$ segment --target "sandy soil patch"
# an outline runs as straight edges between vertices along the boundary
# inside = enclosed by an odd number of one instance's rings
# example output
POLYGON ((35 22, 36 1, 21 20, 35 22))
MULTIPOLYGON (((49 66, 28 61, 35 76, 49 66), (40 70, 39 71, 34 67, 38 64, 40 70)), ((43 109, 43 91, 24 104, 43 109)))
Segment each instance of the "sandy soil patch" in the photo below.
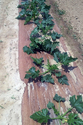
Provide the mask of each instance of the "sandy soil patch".
POLYGON ((82 13, 83 7, 83 0, 79 1, 77 0, 73 1, 69 0, 70 1, 66 0, 67 1, 63 0, 53 0, 49 1, 49 0, 47 2, 50 6, 51 4, 51 12, 57 23, 59 28, 60 28, 60 29, 65 41, 65 43, 68 49, 68 53, 69 51, 72 56, 73 54, 73 56, 78 58, 77 63, 77 64, 80 69, 82 74, 83 74, 83 67, 82 69, 83 65, 83 34, 82 36, 83 32, 83 25, 82 27, 83 21, 82 13), (64 10, 65 12, 64 16, 63 14, 62 16, 56 13, 56 2, 58 6, 59 11, 60 10, 64 10))
POLYGON ((72 26, 74 31, 80 34, 79 35, 81 38, 83 42, 83 34, 82 36, 83 32, 83 25, 82 27, 83 21, 83 15, 82 17, 83 13, 83 0, 77 1, 79 0, 72 0, 74 1, 70 0, 65 0, 67 1, 63 0, 54 0, 57 1, 58 5, 59 5, 59 9, 64 10, 65 10, 66 13, 65 14, 63 17, 63 19, 69 23, 70 22, 71 22, 71 26, 72 26))
POLYGON ((21 105, 22 97, 24 90, 24 84, 20 79, 18 63, 18 22, 15 18, 18 14, 18 9, 16 8, 18 4, 18 0, 12 1, 14 0, 10 0, 4 1, 6 0, 0 0, 0 12, 3 12, 0 15, 0 125, 20 125, 22 124, 21 115, 21 105))

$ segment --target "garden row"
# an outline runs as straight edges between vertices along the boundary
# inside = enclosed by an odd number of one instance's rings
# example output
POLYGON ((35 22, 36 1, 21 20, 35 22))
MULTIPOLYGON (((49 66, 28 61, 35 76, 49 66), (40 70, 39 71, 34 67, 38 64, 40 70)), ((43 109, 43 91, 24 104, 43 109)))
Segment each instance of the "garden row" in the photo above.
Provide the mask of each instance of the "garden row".
MULTIPOLYGON (((53 76, 55 76, 58 80, 59 83, 63 85, 64 84, 69 85, 66 75, 62 75, 62 73, 60 69, 59 70, 59 66, 64 67, 68 67, 70 63, 78 59, 70 56, 65 52, 61 53, 61 52, 58 47, 59 46, 59 42, 56 40, 63 36, 62 35, 55 32, 53 30, 54 25, 53 18, 49 13, 49 10, 51 6, 46 5, 45 0, 40 0, 42 1, 36 0, 31 0, 33 1, 29 1, 21 2, 21 5, 18 5, 18 8, 21 8, 21 11, 20 11, 18 16, 17 19, 25 20, 24 26, 30 22, 34 23, 36 26, 32 32, 31 33, 30 38, 31 42, 29 46, 30 47, 26 46, 23 47, 23 51, 29 55, 31 54, 35 54, 38 52, 44 52, 48 53, 53 56, 53 57, 56 62, 56 64, 51 65, 49 59, 47 59, 47 65, 44 64, 44 62, 43 57, 39 58, 40 59, 31 57, 31 60, 32 58, 34 64, 41 69, 45 68, 45 72, 44 72, 40 70, 36 70, 36 68, 35 67, 31 67, 28 72, 27 70, 26 72, 25 79, 31 79, 33 80, 38 79, 42 82, 46 82, 54 84, 54 81, 53 76)), ((77 111, 81 113, 83 112, 83 107, 82 96, 80 95, 78 95, 76 99, 75 95, 71 97, 70 98, 70 103, 72 107, 66 112, 64 114, 60 114, 60 109, 59 111, 57 110, 52 102, 49 102, 47 105, 48 109, 43 109, 40 111, 36 112, 29 117, 33 119, 40 123, 47 123, 49 119, 53 120, 55 119, 59 119, 59 123, 61 124, 61 122, 63 123, 67 122, 70 125, 81 125, 83 122, 78 116, 78 114, 72 113, 71 113, 67 115, 69 116, 65 117, 70 110, 71 112, 73 108, 76 108, 77 111), (55 118, 50 118, 49 114, 48 113, 49 111, 47 110, 52 108, 54 111, 54 113, 58 116, 55 118)), ((61 101, 63 102, 66 100, 56 94, 54 98, 53 99, 60 103, 61 101)))

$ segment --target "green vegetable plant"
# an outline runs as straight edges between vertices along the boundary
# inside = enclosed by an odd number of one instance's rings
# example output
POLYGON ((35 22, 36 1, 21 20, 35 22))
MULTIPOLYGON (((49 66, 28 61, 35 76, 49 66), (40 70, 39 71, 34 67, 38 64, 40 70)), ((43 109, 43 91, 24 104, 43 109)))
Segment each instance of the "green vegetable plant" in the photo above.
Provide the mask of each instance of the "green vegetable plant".
MULTIPOLYGON (((25 46, 23 47, 23 51, 29 55, 30 54, 34 54, 38 52, 42 52, 40 51, 46 52, 50 54, 55 58, 53 59, 57 62, 55 63, 60 63, 60 64, 65 66, 69 66, 70 63, 78 59, 76 58, 72 58, 70 55, 70 58, 66 52, 62 53, 60 51, 58 48, 59 44, 59 42, 57 42, 57 38, 58 39, 63 36, 62 35, 57 33, 53 31, 54 21, 53 23, 53 18, 49 13, 50 6, 49 6, 45 4, 45 0, 40 0, 42 1, 37 0, 33 0, 31 1, 21 2, 21 5, 17 5, 19 6, 17 7, 22 9, 19 13, 19 17, 18 15, 17 19, 24 19, 25 21, 24 25, 25 24, 29 23, 31 21, 37 25, 31 33, 30 38, 31 42, 29 46, 30 47, 25 46)), ((41 65, 36 63, 36 59, 34 59, 36 64, 39 65, 41 65)), ((61 78, 60 76, 59 81, 61 81, 62 77, 61 78)), ((39 61, 41 62, 40 59, 39 61)), ((64 77, 65 79, 65 76, 64 77)))
POLYGON ((69 85, 68 83, 68 79, 67 79, 66 75, 62 75, 60 71, 59 70, 58 66, 61 64, 59 63, 55 65, 56 64, 51 65, 48 59, 47 61, 47 65, 44 65, 42 62, 43 58, 38 59, 36 58, 31 57, 34 61, 34 62, 37 66, 41 65, 41 69, 43 66, 46 70, 47 71, 43 72, 41 74, 39 70, 36 71, 35 67, 30 68, 28 72, 27 70, 26 73, 25 78, 27 79, 31 78, 34 79, 39 77, 41 82, 48 82, 54 84, 54 78, 53 80, 52 75, 56 76, 58 79, 58 81, 59 83, 69 85))
POLYGON ((22 50, 28 54, 36 53, 39 52, 43 51, 48 53, 52 55, 54 58, 54 59, 57 63, 60 62, 62 66, 63 65, 68 66, 70 62, 72 62, 76 60, 78 58, 72 58, 70 55, 70 58, 66 52, 62 53, 61 53, 57 47, 59 46, 59 42, 57 42, 57 38, 58 39, 63 36, 62 35, 57 33, 53 31, 54 22, 53 21, 53 17, 49 14, 49 10, 51 6, 49 6, 45 4, 45 0, 40 0, 42 1, 36 0, 28 1, 30 0, 23 2, 21 2, 21 5, 18 5, 18 8, 21 8, 21 12, 20 10, 19 15, 17 18, 18 19, 24 19, 25 21, 24 25, 25 24, 29 23, 31 21, 37 25, 31 33, 30 38, 31 42, 29 46, 31 47, 24 46, 22 50))
POLYGON ((34 120, 35 120, 40 123, 48 123, 48 120, 59 120, 60 125, 63 123, 64 125, 64 123, 68 123, 68 125, 81 125, 83 124, 83 120, 79 118, 78 113, 82 113, 83 111, 83 105, 82 96, 80 95, 79 94, 76 98, 74 94, 71 98, 70 96, 70 101, 69 99, 71 107, 64 113, 61 113, 60 108, 60 102, 65 102, 65 98, 63 98, 57 94, 56 93, 53 99, 54 100, 59 103, 59 108, 58 110, 56 109, 54 104, 53 103, 49 101, 47 105, 47 108, 41 110, 36 112, 29 117, 34 120), (53 110, 56 117, 55 118, 51 118, 50 115, 49 111, 50 111, 51 108, 53 110), (72 110, 73 112, 73 108, 76 109, 76 112, 73 113, 72 110))

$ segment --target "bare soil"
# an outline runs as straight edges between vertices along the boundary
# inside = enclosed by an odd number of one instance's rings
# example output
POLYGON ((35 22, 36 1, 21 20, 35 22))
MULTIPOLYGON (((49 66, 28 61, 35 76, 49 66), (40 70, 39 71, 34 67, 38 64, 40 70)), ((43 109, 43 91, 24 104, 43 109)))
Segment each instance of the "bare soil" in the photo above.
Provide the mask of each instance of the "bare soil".
POLYGON ((83 0, 77 1, 79 0, 73 0, 75 1, 69 0, 64 1, 66 0, 48 0, 47 2, 50 6, 51 4, 51 12, 57 23, 59 28, 60 28, 60 29, 65 41, 66 41, 66 45, 68 46, 69 50, 73 56, 78 58, 78 59, 77 63, 82 73, 83 73, 83 24, 82 26, 83 22, 83 15, 82 17, 83 13, 82 15, 83 9, 83 0), (59 10, 64 10, 65 12, 65 14, 63 15, 59 15, 56 10, 57 9, 56 5, 57 5, 59 10))

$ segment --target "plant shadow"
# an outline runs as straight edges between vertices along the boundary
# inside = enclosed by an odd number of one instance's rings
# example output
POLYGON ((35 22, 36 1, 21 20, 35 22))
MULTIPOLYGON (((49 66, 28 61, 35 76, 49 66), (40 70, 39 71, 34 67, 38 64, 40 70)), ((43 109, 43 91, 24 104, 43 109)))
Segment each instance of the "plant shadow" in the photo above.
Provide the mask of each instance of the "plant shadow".
MULTIPOLYGON (((40 76, 36 78, 35 79, 31 78, 28 79, 29 84, 30 82, 39 83, 39 82, 44 83, 49 83, 47 82, 45 81, 41 82, 41 77, 43 76, 40 76)), ((54 85, 56 83, 50 83, 50 84, 54 85)))
POLYGON ((35 79, 31 78, 30 77, 28 82, 30 83, 31 82, 36 82, 34 83, 41 81, 41 76, 40 76, 36 78, 35 79))
POLYGON ((52 121, 53 120, 48 120, 48 122, 47 123, 43 123, 40 125, 50 125, 52 121))
POLYGON ((66 73, 71 71, 76 68, 78 67, 76 66, 68 66, 70 67, 62 65, 62 67, 66 73))
MULTIPOLYGON (((42 66, 41 65, 36 63, 36 62, 33 61, 34 64, 40 68, 44 68, 42 67, 44 64, 42 64, 42 66)), ((45 62, 44 61, 43 59, 41 63, 45 62)))
POLYGON ((27 0, 21 0, 24 1, 29 1, 27 0))
MULTIPOLYGON (((15 19, 21 20, 25 20, 27 18, 25 17, 19 17, 21 18, 17 18, 15 19)), ((31 21, 25 24, 25 25, 29 24, 33 24, 35 22, 31 21)))

